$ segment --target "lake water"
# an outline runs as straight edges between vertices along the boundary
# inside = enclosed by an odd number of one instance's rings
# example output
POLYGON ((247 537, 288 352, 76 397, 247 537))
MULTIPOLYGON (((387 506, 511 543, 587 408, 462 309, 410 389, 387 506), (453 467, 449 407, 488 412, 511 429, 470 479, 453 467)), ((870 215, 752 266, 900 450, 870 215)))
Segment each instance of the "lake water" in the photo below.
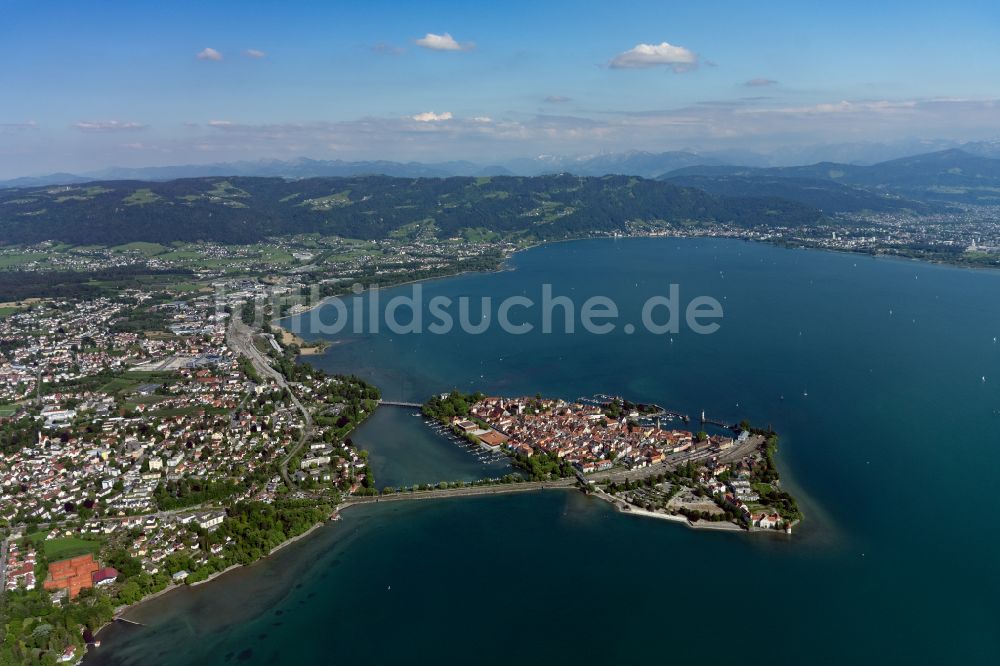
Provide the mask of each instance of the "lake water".
POLYGON ((489 454, 478 447, 471 447, 465 443, 459 443, 436 432, 424 418, 417 416, 419 410, 394 407, 382 407, 351 436, 357 448, 369 450, 369 463, 378 488, 389 486, 396 488, 418 484, 436 484, 442 481, 472 481, 487 478, 496 479, 516 472, 505 457, 489 454))
MULTIPOLYGON (((707 533, 660 521, 620 515, 603 502, 566 491, 358 508, 270 560, 204 586, 165 596, 136 611, 148 627, 110 632, 94 663, 272 663, 451 660, 467 663, 638 662, 716 659, 777 663, 994 663, 1000 643, 1000 583, 994 485, 1000 466, 1000 274, 924 264, 715 240, 631 239, 572 242, 545 246, 514 256, 508 272, 466 275, 424 284, 424 297, 539 296, 543 282, 579 303, 594 294, 612 297, 626 321, 637 321, 642 302, 678 284, 682 302, 707 294, 723 304, 721 327, 714 335, 615 332, 609 335, 505 334, 493 328, 480 335, 338 334, 326 355, 308 360, 330 371, 357 373, 381 386, 387 399, 417 401, 452 388, 506 395, 541 394, 570 398, 604 392, 724 420, 771 424, 782 436, 778 461, 787 487, 798 495, 807 518, 794 536, 707 533)), ((404 409, 384 407, 355 437, 372 451, 379 485, 461 478, 475 471, 404 409)), ((382 302, 410 287, 381 293, 382 302)))

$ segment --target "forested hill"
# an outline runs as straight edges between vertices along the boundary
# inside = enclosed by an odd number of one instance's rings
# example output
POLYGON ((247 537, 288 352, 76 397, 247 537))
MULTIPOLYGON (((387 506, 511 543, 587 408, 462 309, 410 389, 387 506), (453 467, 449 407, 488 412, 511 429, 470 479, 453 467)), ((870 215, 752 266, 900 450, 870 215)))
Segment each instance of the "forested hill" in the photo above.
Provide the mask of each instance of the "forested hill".
MULTIPOLYGON (((661 178, 672 180, 697 176, 712 179, 731 177, 747 178, 824 180, 867 190, 873 193, 926 202, 961 202, 973 204, 996 205, 1000 202, 1000 160, 954 149, 891 160, 868 166, 824 162, 811 165, 763 168, 731 166, 692 166, 672 171, 661 178)), ((808 195, 800 186, 788 185, 797 189, 808 195)), ((844 190, 836 194, 841 202, 844 190)), ((726 186, 715 182, 714 187, 726 186)))
POLYGON ((850 212, 912 212, 918 214, 927 214, 949 210, 947 205, 910 200, 880 192, 843 185, 834 181, 814 178, 799 178, 764 175, 747 176, 731 175, 689 175, 662 178, 673 184, 697 188, 719 196, 765 196, 794 201, 817 208, 827 213, 850 212))
POLYGON ((136 241, 164 242, 205 240, 232 243, 253 243, 269 236, 316 232, 365 239, 383 238, 405 226, 433 221, 438 237, 453 237, 469 227, 548 240, 624 229, 627 222, 725 222, 743 226, 772 225, 797 226, 815 223, 822 214, 812 207, 782 199, 714 196, 698 189, 627 176, 589 177, 558 175, 533 177, 426 178, 409 179, 374 176, 293 180, 253 177, 184 179, 165 182, 105 181, 73 185, 0 190, 0 244, 18 244, 52 240, 75 244, 117 244, 136 241))

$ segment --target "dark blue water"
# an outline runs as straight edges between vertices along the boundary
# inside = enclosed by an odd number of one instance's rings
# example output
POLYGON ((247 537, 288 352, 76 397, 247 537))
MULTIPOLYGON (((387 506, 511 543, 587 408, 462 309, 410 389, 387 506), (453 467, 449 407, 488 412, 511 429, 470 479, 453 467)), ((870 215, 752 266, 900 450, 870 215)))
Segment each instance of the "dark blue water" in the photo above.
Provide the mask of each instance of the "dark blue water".
POLYGON ((567 243, 543 247, 515 256, 507 273, 464 276, 425 284, 425 296, 538 296, 543 282, 578 301, 603 294, 616 300, 624 321, 637 321, 642 302, 676 282, 683 302, 704 294, 720 300, 725 314, 719 332, 705 336, 686 330, 667 336, 619 331, 609 335, 507 335, 492 329, 480 335, 342 335, 318 366, 372 378, 389 398, 417 400, 454 387, 497 394, 542 394, 573 398, 598 392, 616 393, 695 414, 770 424, 783 436, 778 464, 807 515, 794 537, 706 533, 614 513, 606 504, 567 492, 360 508, 272 562, 190 592, 161 599, 142 612, 152 626, 107 642, 106 663, 141 663, 169 645, 188 646, 159 659, 165 663, 298 663, 304 660, 527 662, 608 661, 620 663, 724 658, 751 663, 994 663, 1000 642, 1000 578, 995 565, 1000 546, 993 487, 1000 464, 1000 310, 1000 274, 727 241, 634 239, 567 243), (299 620, 264 630, 276 610, 300 613, 299 620), (278 561, 297 589, 275 573, 278 561), (265 577, 274 587, 253 593, 265 577))

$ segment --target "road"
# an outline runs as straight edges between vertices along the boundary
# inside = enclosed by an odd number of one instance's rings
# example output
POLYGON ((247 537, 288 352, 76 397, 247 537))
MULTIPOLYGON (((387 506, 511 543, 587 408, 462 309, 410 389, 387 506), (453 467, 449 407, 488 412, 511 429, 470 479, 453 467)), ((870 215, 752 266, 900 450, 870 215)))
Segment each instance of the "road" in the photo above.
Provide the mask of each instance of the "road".
POLYGON ((301 435, 297 443, 281 461, 279 467, 280 473, 286 485, 291 489, 295 488, 288 474, 288 463, 301 449, 311 436, 313 423, 311 415, 295 395, 281 373, 274 369, 253 343, 254 330, 249 327, 236 316, 232 316, 227 333, 227 342, 231 349, 244 356, 250 360, 258 374, 271 378, 287 392, 291 401, 303 416, 303 427, 301 435))
POLYGON ((3 539, 0 543, 0 595, 6 590, 6 573, 7 565, 8 543, 8 539, 3 539))

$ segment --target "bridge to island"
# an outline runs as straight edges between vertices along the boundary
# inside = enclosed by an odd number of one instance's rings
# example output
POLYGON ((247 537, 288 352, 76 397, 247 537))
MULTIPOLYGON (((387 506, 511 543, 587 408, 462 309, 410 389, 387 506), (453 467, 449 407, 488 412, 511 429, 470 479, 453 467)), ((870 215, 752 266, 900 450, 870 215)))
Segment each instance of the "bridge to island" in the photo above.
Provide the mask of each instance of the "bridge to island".
POLYGON ((390 406, 410 408, 421 408, 423 404, 412 402, 398 401, 380 400, 379 403, 380 406, 390 406))

